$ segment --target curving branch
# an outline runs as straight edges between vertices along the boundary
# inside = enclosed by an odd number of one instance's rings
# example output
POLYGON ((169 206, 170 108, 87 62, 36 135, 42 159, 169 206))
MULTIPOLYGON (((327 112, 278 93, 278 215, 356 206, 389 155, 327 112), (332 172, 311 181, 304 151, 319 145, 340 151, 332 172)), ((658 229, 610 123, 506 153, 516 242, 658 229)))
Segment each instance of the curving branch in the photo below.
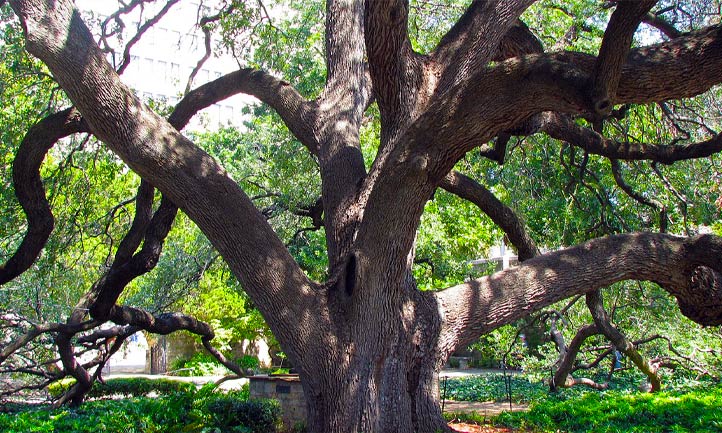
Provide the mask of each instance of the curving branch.
POLYGON ((670 23, 664 19, 658 14, 649 12, 642 18, 642 22, 643 22, 655 28, 661 32, 666 36, 671 39, 673 39, 682 35, 682 33, 670 23))
POLYGON ((602 384, 598 384, 588 379, 581 378, 579 379, 572 377, 571 373, 573 369, 576 358, 585 340, 591 336, 599 334, 599 330, 595 324, 585 325, 578 329, 574 337, 564 351, 560 351, 560 358, 557 364, 557 368, 550 382, 550 390, 553 392, 562 387, 570 387, 581 384, 600 389, 607 388, 602 384))
POLYGON ((641 371, 647 376, 651 386, 651 392, 658 392, 661 388, 661 382, 656 370, 648 361, 643 358, 633 343, 628 340, 625 335, 616 328, 612 323, 604 307, 602 298, 599 290, 594 290, 587 293, 586 298, 586 303, 593 318, 595 324, 599 331, 607 337, 614 347, 626 355, 635 365, 641 371))
POLYGON ((247 196, 215 160, 142 103, 120 80, 104 58, 103 54, 94 42, 91 34, 69 0, 57 0, 53 3, 12 0, 11 4, 26 31, 27 49, 42 60, 50 69, 68 96, 83 114, 97 136, 138 174, 150 182, 178 207, 182 208, 207 236, 227 262, 231 270, 267 319, 274 333, 285 336, 281 343, 297 349, 289 353, 290 359, 300 355, 310 346, 303 342, 321 330, 314 328, 298 334, 297 318, 323 301, 317 296, 319 287, 308 279, 275 233, 247 196), (78 76, 89 77, 84 80, 77 80, 78 76), (212 211, 223 207, 223 212, 212 211))
POLYGON ((198 87, 191 91, 179 102, 167 121, 181 131, 194 115, 200 110, 229 97, 240 93, 244 93, 255 97, 272 107, 281 117, 290 130, 315 156, 318 152, 319 144, 314 129, 318 119, 317 105, 304 99, 298 91, 288 83, 262 71, 250 68, 245 68, 230 73, 198 87))
POLYGON ((697 323, 716 326, 722 322, 722 239, 711 235, 683 238, 663 234, 635 233, 598 238, 571 248, 545 254, 526 261, 517 267, 446 289, 436 294, 445 319, 445 327, 439 342, 443 353, 470 343, 483 334, 561 299, 607 286, 615 282, 632 279, 655 282, 676 298, 682 313, 697 323))
POLYGON ((614 159, 610 160, 613 176, 617 185, 630 197, 642 205, 649 207, 659 212, 659 226, 662 233, 666 232, 668 221, 666 207, 659 201, 653 198, 649 198, 642 194, 636 191, 627 183, 625 181, 621 171, 621 166, 618 160, 614 159))
MULTIPOLYGON (((178 208, 165 197, 163 197, 160 206, 148 223, 143 235, 144 240, 142 249, 132 256, 126 255, 126 252, 121 252, 120 260, 116 259, 110 268, 92 288, 86 296, 86 300, 90 314, 93 318, 104 321, 109 318, 110 311, 125 288, 134 279, 148 272, 154 268, 159 258, 165 238, 169 232, 177 213, 178 208)), ((140 233, 136 231, 135 223, 124 240, 134 237, 139 237, 140 233)), ((145 211, 141 207, 141 212, 145 211)))
POLYGON ((512 209, 497 199, 491 191, 472 179, 456 171, 452 171, 439 183, 440 187, 458 196, 475 204, 486 214, 507 234, 511 243, 517 248, 520 262, 538 255, 540 251, 528 233, 524 223, 512 209))
POLYGON ((28 269, 37 258, 54 228, 54 218, 47 199, 40 174, 40 166, 50 148, 60 139, 76 132, 89 132, 89 127, 75 108, 70 108, 47 117, 31 127, 21 143, 13 163, 13 181, 15 188, 15 193, 26 215, 28 222, 28 227, 25 237, 16 251, 5 264, 0 264, 0 285, 7 283, 28 269))
POLYGON ((657 0, 618 0, 616 8, 612 15, 605 31, 600 50, 595 65, 595 70, 593 75, 592 100, 596 114, 600 116, 605 117, 610 114, 613 107, 612 103, 621 77, 621 72, 630 49, 634 34, 642 19, 657 2, 657 0))

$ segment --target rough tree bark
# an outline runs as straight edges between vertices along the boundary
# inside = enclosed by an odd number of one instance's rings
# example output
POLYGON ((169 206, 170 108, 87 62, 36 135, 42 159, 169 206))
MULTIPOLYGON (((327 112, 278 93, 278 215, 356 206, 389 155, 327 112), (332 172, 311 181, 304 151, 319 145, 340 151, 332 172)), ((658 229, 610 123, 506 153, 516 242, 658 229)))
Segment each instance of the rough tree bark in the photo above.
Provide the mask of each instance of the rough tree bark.
MULTIPOLYGON (((592 115, 609 104, 650 102, 696 95, 722 81, 722 33, 718 26, 656 46, 631 50, 625 61, 607 69, 592 56, 578 53, 540 53, 536 43, 516 57, 505 56, 519 29, 519 16, 534 0, 474 1, 433 52, 425 55, 414 52, 407 36, 408 3, 402 0, 376 1, 328 0, 326 18, 327 87, 317 100, 307 101, 289 85, 259 71, 240 70, 235 77, 246 81, 247 91, 275 108, 291 130, 319 160, 331 278, 323 284, 310 281, 242 190, 213 159, 138 100, 111 69, 70 0, 10 0, 26 32, 27 50, 42 60, 86 120, 90 130, 133 169, 191 217, 213 243, 264 317, 292 362, 299 370, 308 404, 308 427, 311 432, 432 432, 447 429, 438 405, 437 373, 452 350, 472 342, 482 334, 564 298, 626 279, 654 280, 678 299, 682 312, 702 324, 722 324, 722 240, 712 236, 685 239, 661 234, 631 234, 593 240, 583 245, 529 259, 519 267, 434 293, 417 291, 411 273, 414 239, 425 202, 465 153, 538 114, 553 111, 566 115, 592 115), (373 96, 381 111, 381 140, 377 157, 367 173, 359 146, 360 118, 373 96)), ((625 149, 610 150, 606 143, 594 139, 587 144, 622 159, 625 149)), ((648 9, 637 12, 639 22, 648 9)))

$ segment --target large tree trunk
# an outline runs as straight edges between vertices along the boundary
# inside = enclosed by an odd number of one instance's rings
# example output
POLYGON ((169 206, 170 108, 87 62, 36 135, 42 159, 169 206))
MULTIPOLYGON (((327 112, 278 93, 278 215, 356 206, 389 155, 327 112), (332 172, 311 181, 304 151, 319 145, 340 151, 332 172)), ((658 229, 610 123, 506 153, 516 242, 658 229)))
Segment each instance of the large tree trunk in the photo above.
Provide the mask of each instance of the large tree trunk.
MULTIPOLYGON (((446 427, 439 406, 438 373, 444 361, 436 347, 441 326, 440 316, 433 296, 424 295, 414 290, 407 290, 402 302, 374 309, 366 309, 353 320, 354 312, 344 311, 338 321, 340 326, 330 344, 317 348, 320 354, 302 362, 301 376, 308 402, 308 431, 319 432, 430 432, 443 431, 446 427)), ((336 311, 341 312, 344 306, 337 306, 336 311)))

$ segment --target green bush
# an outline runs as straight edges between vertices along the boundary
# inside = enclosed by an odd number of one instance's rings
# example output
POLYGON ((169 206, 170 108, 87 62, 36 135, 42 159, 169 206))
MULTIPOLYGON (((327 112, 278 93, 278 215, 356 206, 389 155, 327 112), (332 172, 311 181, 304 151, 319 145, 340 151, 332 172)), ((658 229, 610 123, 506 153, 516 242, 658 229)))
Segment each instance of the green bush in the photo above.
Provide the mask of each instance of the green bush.
POLYGON ((245 355, 235 361, 241 368, 253 370, 254 369, 258 369, 260 366, 260 362, 258 358, 254 356, 250 355, 245 355))
POLYGON ((280 404, 275 400, 258 399, 243 401, 228 395, 221 395, 207 401, 207 412, 211 414, 213 426, 219 428, 224 432, 249 432, 256 433, 275 432, 280 422, 280 404))
POLYGON ((171 370, 174 375, 187 377, 192 376, 211 376, 226 375, 230 373, 230 371, 211 355, 204 352, 198 352, 189 359, 178 359, 171 364, 171 370))
MULTIPOLYGON (((88 394, 88 398, 100 398, 113 396, 136 397, 147 396, 153 393, 159 395, 164 395, 189 392, 195 389, 195 385, 191 383, 168 379, 154 379, 138 377, 139 378, 115 378, 107 380, 103 383, 96 381, 88 394)), ((58 398, 76 382, 72 379, 64 379, 48 386, 48 391, 51 397, 58 398)))
POLYGON ((33 408, 11 414, 0 414, 0 431, 10 433, 86 433, 109 432, 142 433, 180 432, 192 423, 191 411, 192 399, 189 394, 171 397, 157 398, 139 398, 116 400, 93 401, 87 402, 77 409, 62 408, 52 409, 47 407, 33 408))
POLYGON ((138 397, 110 400, 96 400, 87 402, 77 409, 63 407, 54 409, 46 405, 16 405, 0 409, 0 433, 89 433, 108 432, 139 433, 178 433, 185 432, 208 433, 275 432, 280 419, 280 406, 275 400, 247 400, 247 390, 231 391, 225 394, 212 384, 200 388, 156 397, 138 397))

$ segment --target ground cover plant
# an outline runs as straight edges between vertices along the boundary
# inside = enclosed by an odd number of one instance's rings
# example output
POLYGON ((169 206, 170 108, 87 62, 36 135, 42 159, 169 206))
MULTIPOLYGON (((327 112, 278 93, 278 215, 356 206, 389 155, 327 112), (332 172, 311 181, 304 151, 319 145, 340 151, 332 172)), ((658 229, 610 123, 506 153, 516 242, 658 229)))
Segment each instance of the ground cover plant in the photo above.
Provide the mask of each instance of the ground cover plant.
POLYGON ((694 389, 674 390, 651 394, 647 393, 627 393, 622 390, 599 392, 588 392, 580 396, 552 396, 532 404, 528 412, 502 413, 493 422, 504 426, 544 432, 639 432, 722 432, 722 384, 708 384, 694 389))
MULTIPOLYGON (((492 373, 451 378, 441 382, 440 386, 442 398, 449 400, 484 402, 488 401, 503 402, 509 401, 509 390, 513 403, 532 403, 542 401, 551 396, 559 400, 576 399, 581 398, 590 393, 602 395, 609 391, 614 391, 624 394, 636 394, 640 392, 640 386, 644 385, 645 376, 637 370, 617 371, 610 379, 606 373, 600 370, 590 374, 591 378, 597 382, 606 384, 606 389, 601 390, 584 387, 561 388, 550 394, 548 379, 538 379, 536 375, 492 373), (506 380, 511 384, 507 390, 506 380)), ((666 377, 664 390, 685 393, 700 387, 709 387, 715 385, 719 381, 709 377, 698 379, 679 374, 666 377)))

